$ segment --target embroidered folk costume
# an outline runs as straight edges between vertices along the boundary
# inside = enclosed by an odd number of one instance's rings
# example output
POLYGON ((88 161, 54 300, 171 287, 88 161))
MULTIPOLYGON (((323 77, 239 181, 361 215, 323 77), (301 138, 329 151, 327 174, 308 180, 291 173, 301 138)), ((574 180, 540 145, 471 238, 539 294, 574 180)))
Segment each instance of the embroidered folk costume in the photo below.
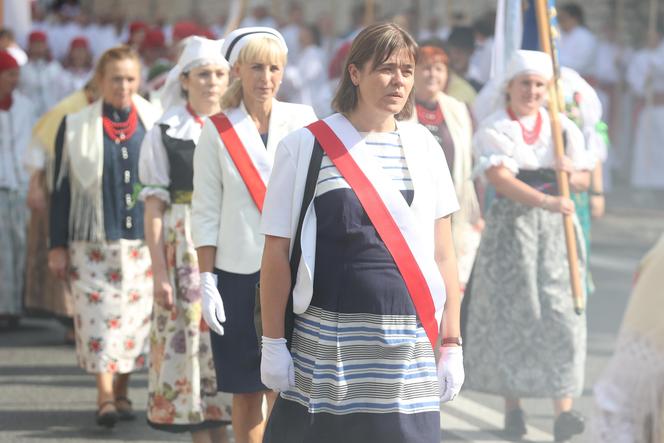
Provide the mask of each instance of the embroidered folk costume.
POLYGON ((162 218, 167 271, 174 298, 174 308, 168 309, 155 301, 152 312, 152 328, 150 334, 150 368, 148 380, 148 396, 147 417, 149 425, 157 429, 177 432, 198 430, 218 426, 231 421, 231 397, 218 392, 209 330, 201 315, 201 288, 197 257, 191 233, 191 201, 193 189, 193 156, 206 117, 197 115, 188 102, 182 103, 180 75, 200 66, 213 65, 227 66, 221 54, 221 42, 193 36, 185 48, 175 68, 169 73, 163 98, 170 105, 166 112, 148 132, 141 148, 139 167, 140 180, 144 185, 140 195, 142 200, 151 197, 161 199, 167 206, 162 218))
POLYGON ((149 254, 143 239, 143 204, 135 199, 140 184, 138 176, 138 162, 140 147, 146 132, 154 124, 156 113, 152 106, 139 96, 134 96, 130 108, 116 109, 101 99, 64 119, 58 132, 55 153, 55 179, 50 218, 51 248, 67 247, 70 255, 70 280, 74 302, 77 356, 80 366, 91 373, 130 373, 145 366, 152 305, 152 286, 149 254))
MULTIPOLYGON (((479 248, 473 272, 465 333, 467 378, 466 386, 471 389, 511 398, 534 397, 560 398, 580 395, 582 390, 586 349, 586 318, 574 312, 561 214, 536 206, 530 206, 498 194, 485 216, 486 225, 479 248)), ((543 107, 536 114, 518 118, 504 102, 503 106, 483 121, 474 137, 474 147, 478 172, 484 175, 489 168, 502 166, 522 182, 548 196, 558 195, 554 169, 555 162, 549 115, 543 107)), ((517 51, 510 64, 503 87, 522 74, 535 74, 547 82, 552 76, 551 62, 545 54, 534 51, 517 51)), ((566 136, 566 154, 571 160, 576 170, 592 170, 596 157, 586 150, 583 135, 573 122, 561 114, 560 121, 566 136)), ((582 233, 575 218, 580 267, 584 268, 585 258, 582 233)))

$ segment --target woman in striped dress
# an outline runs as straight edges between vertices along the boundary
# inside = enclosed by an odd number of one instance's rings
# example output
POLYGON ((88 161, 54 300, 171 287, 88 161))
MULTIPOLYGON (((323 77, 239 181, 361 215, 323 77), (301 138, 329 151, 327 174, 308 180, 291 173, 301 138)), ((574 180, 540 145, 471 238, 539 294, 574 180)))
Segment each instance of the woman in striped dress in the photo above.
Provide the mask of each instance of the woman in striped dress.
POLYGON ((263 326, 261 373, 264 385, 281 391, 267 426, 264 442, 399 442, 436 443, 440 441, 440 402, 456 397, 464 378, 459 332, 459 285, 449 215, 459 208, 454 189, 442 150, 429 131, 421 125, 403 122, 413 113, 412 90, 417 47, 411 37, 395 24, 369 26, 353 42, 339 90, 333 104, 338 113, 287 136, 279 146, 264 205, 262 231, 267 235, 261 270, 261 294, 263 326), (296 234, 301 207, 306 211, 301 231, 302 256, 293 293, 295 324, 289 353, 283 320, 290 287, 289 247, 296 234), (301 206, 311 157, 320 148, 325 152, 319 168, 312 202, 301 206), (437 366, 433 349, 440 331, 443 341, 437 366), (414 284, 416 274, 423 278, 421 287, 414 284), (387 210, 377 216, 377 205, 387 210), (445 327, 439 328, 441 315, 445 327))

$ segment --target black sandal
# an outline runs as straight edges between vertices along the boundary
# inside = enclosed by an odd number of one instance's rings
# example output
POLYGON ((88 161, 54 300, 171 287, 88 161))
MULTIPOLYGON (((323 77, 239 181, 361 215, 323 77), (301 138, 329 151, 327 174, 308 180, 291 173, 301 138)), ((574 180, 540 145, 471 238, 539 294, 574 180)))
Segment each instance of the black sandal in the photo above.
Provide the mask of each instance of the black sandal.
POLYGON ((102 413, 101 411, 108 405, 113 405, 115 409, 115 402, 110 400, 101 403, 98 407, 96 414, 96 421, 97 425, 102 426, 108 428, 113 428, 118 420, 118 415, 117 410, 113 410, 102 413))
POLYGON ((136 416, 134 412, 131 400, 125 396, 120 396, 115 398, 115 404, 117 412, 118 412, 119 420, 124 421, 131 421, 136 419, 136 416), (121 407, 117 404, 120 402, 124 402, 128 406, 124 407, 121 407))

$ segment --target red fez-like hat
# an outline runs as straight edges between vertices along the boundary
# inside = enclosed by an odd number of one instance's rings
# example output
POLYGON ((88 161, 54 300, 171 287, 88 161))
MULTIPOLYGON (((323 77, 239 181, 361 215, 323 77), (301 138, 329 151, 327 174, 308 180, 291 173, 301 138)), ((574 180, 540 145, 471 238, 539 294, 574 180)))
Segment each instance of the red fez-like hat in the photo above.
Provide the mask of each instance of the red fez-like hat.
POLYGON ((30 33, 28 39, 29 43, 42 42, 46 42, 47 40, 47 36, 45 32, 37 30, 30 33))
POLYGON ((197 35, 201 35, 200 28, 196 23, 188 21, 181 21, 174 24, 172 34, 173 40, 181 40, 188 37, 197 35))
POLYGON ((146 31, 148 28, 148 24, 142 21, 135 21, 130 23, 129 28, 129 33, 132 35, 140 31, 146 31))
POLYGON ((15 58, 6 50, 0 50, 0 72, 4 72, 4 71, 12 69, 19 68, 19 65, 15 58))
POLYGON ((72 40, 70 44, 70 50, 76 48, 82 48, 89 49, 89 43, 86 37, 80 36, 73 39, 72 40))
POLYGON ((164 34, 162 30, 158 28, 153 28, 148 30, 142 43, 141 49, 156 49, 165 47, 165 38, 164 34))

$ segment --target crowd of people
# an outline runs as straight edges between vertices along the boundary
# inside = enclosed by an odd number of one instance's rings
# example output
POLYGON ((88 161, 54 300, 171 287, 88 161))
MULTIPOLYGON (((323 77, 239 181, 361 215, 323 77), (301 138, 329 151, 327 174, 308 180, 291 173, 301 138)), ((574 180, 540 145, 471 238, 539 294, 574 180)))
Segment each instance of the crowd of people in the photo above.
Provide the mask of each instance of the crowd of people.
POLYGON ((66 8, 48 19, 38 15, 23 45, 16 42, 10 29, 0 30, 0 246, 0 314, 9 327, 17 327, 24 312, 52 315, 63 323, 81 368, 97 378, 97 423, 105 428, 136 417, 128 391, 130 374, 148 367, 148 425, 167 432, 191 432, 193 442, 225 442, 231 424, 236 442, 440 442, 440 404, 455 399, 462 387, 505 398, 505 436, 518 440, 528 432, 521 398, 537 397, 553 399, 555 440, 563 442, 584 431, 586 421, 572 406, 584 387, 586 316, 574 311, 562 216, 573 217, 584 298, 595 290, 588 266, 592 218, 604 215, 604 192, 614 162, 626 158, 608 148, 626 130, 634 140, 631 181, 636 187, 664 188, 664 151, 656 149, 664 105, 664 39, 660 29, 642 50, 630 52, 596 38, 584 25, 583 10, 573 3, 560 7, 560 83, 565 105, 559 117, 547 113, 548 85, 556 75, 550 56, 535 50, 515 50, 498 76, 492 74, 494 15, 485 13, 470 26, 439 27, 436 21, 416 34, 407 14, 390 17, 386 23, 364 26, 361 9, 354 11, 354 26, 343 38, 334 35, 329 17, 306 24, 302 5, 292 4, 288 23, 280 25, 259 6, 232 32, 187 21, 164 26, 135 21, 125 27, 88 23, 76 8, 66 8), (561 121, 566 154, 555 156, 551 118, 561 121), (568 175, 572 196, 560 196, 556 174, 568 175), (618 119, 631 93, 634 112, 626 123, 618 119), (631 92, 619 92, 623 80, 631 92))

